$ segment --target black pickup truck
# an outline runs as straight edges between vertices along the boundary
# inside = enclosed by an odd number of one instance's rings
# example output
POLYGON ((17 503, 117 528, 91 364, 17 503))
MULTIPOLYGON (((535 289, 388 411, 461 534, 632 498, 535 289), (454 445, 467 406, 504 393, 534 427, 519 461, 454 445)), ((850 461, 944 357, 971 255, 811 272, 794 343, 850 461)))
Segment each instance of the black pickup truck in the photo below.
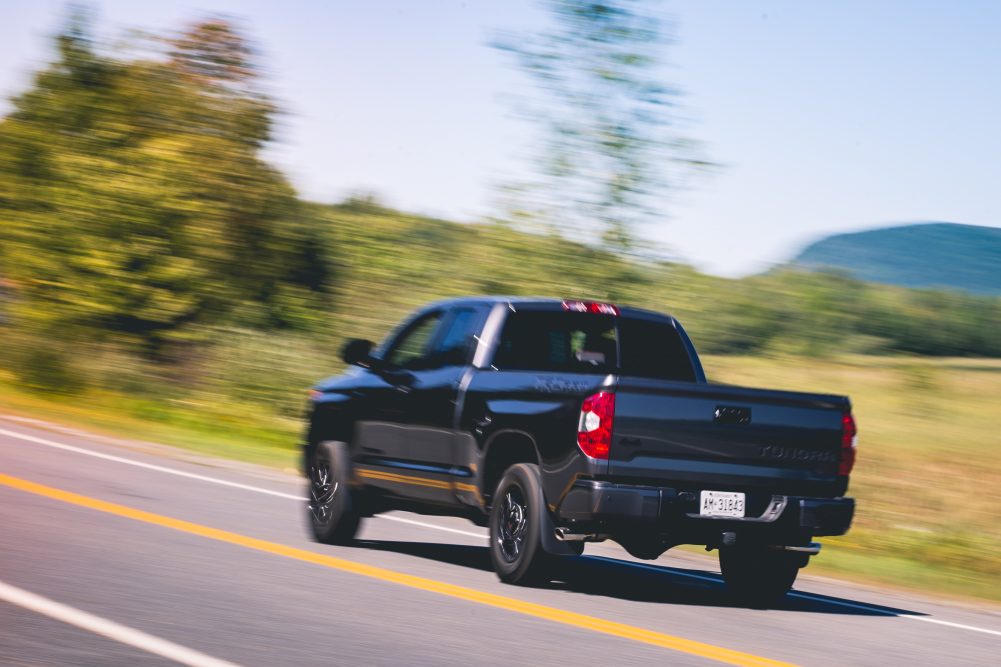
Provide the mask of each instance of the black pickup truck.
POLYGON ((314 538, 325 543, 351 542, 363 517, 393 509, 462 516, 489 528, 489 553, 501 580, 521 584, 560 574, 553 567, 583 551, 584 543, 615 539, 633 556, 652 560, 676 544, 695 544, 718 550, 724 581, 736 596, 752 604, 776 600, 790 589, 800 568, 820 549, 814 537, 845 534, 854 514, 854 501, 845 495, 855 456, 856 429, 847 397, 745 388, 708 383, 690 338, 674 317, 638 309, 588 301, 484 297, 436 302, 416 312, 377 347, 367 340, 347 343, 342 356, 350 368, 345 374, 322 381, 312 390, 303 462, 309 484, 308 517, 314 538))

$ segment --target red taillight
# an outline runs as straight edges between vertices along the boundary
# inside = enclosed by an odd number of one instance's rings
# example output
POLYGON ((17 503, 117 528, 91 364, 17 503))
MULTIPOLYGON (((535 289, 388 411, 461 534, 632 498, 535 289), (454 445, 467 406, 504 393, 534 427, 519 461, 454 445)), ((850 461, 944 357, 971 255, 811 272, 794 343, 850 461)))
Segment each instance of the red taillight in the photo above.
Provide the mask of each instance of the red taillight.
POLYGON ((585 399, 582 405, 579 421, 577 440, 580 448, 588 457, 607 460, 609 456, 615 407, 615 394, 607 392, 600 392, 585 399))
POLYGON ((574 300, 565 300, 563 303, 563 308, 568 311, 586 313, 612 315, 617 317, 620 313, 619 308, 612 304, 574 300))
POLYGON ((842 415, 842 439, 840 460, 838 474, 842 476, 848 476, 851 472, 855 463, 857 440, 857 429, 855 421, 853 417, 849 412, 842 415))

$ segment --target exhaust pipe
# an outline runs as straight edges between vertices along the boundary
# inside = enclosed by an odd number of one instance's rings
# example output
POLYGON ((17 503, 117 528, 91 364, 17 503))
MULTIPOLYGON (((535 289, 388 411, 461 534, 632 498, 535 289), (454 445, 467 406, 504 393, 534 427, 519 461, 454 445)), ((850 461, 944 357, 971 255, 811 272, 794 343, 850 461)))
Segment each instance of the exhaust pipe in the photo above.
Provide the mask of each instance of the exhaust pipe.
POLYGON ((593 542, 606 540, 606 536, 593 533, 575 533, 566 527, 555 527, 554 534, 558 541, 567 542, 589 541, 593 542))
POLYGON ((802 553, 810 555, 816 555, 820 552, 822 545, 816 542, 812 542, 807 545, 796 546, 794 545, 789 545, 777 547, 784 551, 791 552, 802 553))

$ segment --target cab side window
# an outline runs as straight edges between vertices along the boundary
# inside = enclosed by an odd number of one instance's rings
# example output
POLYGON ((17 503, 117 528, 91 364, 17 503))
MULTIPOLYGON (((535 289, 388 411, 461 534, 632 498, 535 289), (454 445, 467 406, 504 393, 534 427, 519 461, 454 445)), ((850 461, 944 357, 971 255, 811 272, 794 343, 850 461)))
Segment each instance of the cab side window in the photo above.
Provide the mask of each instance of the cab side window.
POLYGON ((391 365, 406 370, 418 370, 426 368, 429 360, 430 344, 441 320, 442 313, 434 312, 423 316, 407 327, 393 343, 385 356, 386 361, 391 365))
POLYGON ((475 337, 482 320, 482 313, 472 308, 458 308, 451 311, 444 326, 444 332, 435 346, 435 350, 432 355, 432 362, 435 367, 465 365, 471 361, 471 356, 477 341, 475 337))

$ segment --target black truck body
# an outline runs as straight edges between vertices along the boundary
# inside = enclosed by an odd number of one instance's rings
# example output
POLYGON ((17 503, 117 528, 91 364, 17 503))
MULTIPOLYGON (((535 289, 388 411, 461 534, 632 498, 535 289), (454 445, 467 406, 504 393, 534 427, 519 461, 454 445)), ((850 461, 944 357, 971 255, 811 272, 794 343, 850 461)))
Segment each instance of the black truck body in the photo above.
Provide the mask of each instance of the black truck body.
POLYGON ((690 339, 675 318, 648 311, 588 301, 483 297, 441 301, 419 310, 374 350, 367 341, 353 341, 345 348, 346 374, 320 382, 312 391, 304 460, 312 491, 310 510, 317 538, 330 543, 350 538, 360 517, 395 508, 430 513, 462 515, 491 528, 491 554, 502 578, 512 582, 552 571, 559 557, 581 553, 584 542, 615 539, 636 557, 655 558, 672 545, 691 543, 719 549, 725 577, 735 591, 760 599, 789 589, 796 572, 819 547, 813 537, 847 532, 855 503, 845 495, 854 458, 855 426, 846 397, 736 387, 709 383, 690 339), (764 589, 761 584, 769 575, 782 581, 764 589))

